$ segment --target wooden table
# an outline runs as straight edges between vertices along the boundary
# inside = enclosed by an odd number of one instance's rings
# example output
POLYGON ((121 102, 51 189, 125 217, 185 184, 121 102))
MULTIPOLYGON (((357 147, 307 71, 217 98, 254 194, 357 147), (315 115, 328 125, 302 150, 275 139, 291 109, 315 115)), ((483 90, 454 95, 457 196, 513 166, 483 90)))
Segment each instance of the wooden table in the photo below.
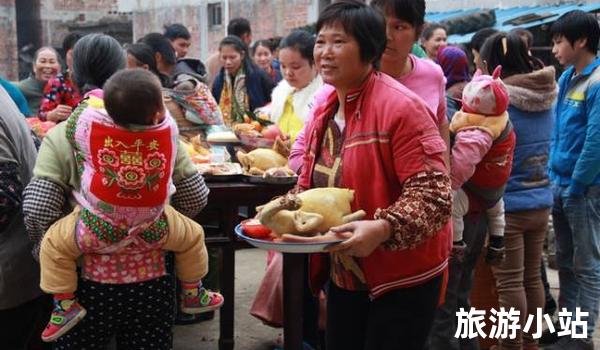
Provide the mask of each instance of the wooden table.
MULTIPOLYGON (((221 284, 221 292, 226 300, 220 311, 220 327, 219 350, 232 350, 234 346, 234 309, 235 249, 248 246, 245 242, 238 239, 234 232, 234 228, 240 222, 239 207, 248 207, 252 216, 256 206, 266 203, 275 197, 287 193, 293 185, 259 185, 240 182, 207 183, 210 190, 207 206, 197 220, 205 229, 207 246, 220 248, 222 252, 222 259, 220 265, 219 277, 221 284)), ((302 292, 302 279, 297 277, 302 275, 304 267, 304 260, 302 254, 284 254, 284 343, 285 350, 302 350, 302 292)))

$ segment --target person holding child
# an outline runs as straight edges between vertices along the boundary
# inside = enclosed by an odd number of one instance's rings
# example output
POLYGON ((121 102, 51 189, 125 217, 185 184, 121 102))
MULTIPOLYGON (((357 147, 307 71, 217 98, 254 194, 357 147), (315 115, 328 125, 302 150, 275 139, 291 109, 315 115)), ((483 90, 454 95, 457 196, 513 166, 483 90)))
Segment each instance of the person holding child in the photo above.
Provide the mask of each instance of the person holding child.
MULTIPOLYGON (((80 349, 106 345, 112 336, 116 336, 118 349, 148 348, 150 343, 154 349, 168 349, 172 348, 173 298, 174 290, 173 279, 165 274, 163 246, 155 240, 165 233, 173 221, 167 217, 167 221, 153 225, 158 230, 151 234, 140 233, 146 240, 131 236, 127 232, 128 227, 111 228, 108 224, 98 227, 77 245, 85 253, 77 287, 78 302, 87 308, 87 315, 73 330, 57 340, 55 349, 80 349), (106 278, 106 266, 119 266, 121 258, 126 260, 132 258, 140 265, 135 270, 138 275, 122 280, 108 280, 98 281, 101 275, 106 278), (113 244, 127 246, 122 252, 125 256, 130 248, 134 257, 124 257, 117 254, 109 254, 113 244), (103 264, 84 264, 91 259, 103 264), (141 280, 135 276, 145 276, 141 280), (111 245, 106 245, 106 238, 111 245)), ((48 227, 64 214, 73 193, 81 199, 81 193, 87 191, 85 176, 81 179, 82 156, 71 142, 73 120, 57 125, 44 139, 34 171, 34 178, 25 189, 23 210, 29 235, 34 242, 34 257, 38 256, 39 245, 48 227)), ((101 89, 109 78, 117 71, 125 67, 125 55, 119 43, 111 37, 100 34, 91 34, 81 39, 75 46, 73 54, 74 80, 87 100, 78 109, 79 114, 102 99, 101 89)), ((176 190, 170 201, 174 208, 189 217, 193 217, 205 206, 208 190, 184 149, 177 144, 172 144, 173 166, 171 180, 176 190)), ((128 167, 127 172, 121 182, 127 186, 137 183, 143 175, 128 167)), ((91 219, 94 225, 101 221, 97 220, 81 211, 82 218, 91 219)), ((110 271, 109 278, 116 278, 122 272, 110 271)), ((80 218, 72 213, 70 219, 73 224, 80 218)), ((99 201, 100 208, 110 210, 107 204, 99 201)), ((133 155, 122 158, 129 162, 134 159, 133 155)), ((135 103, 130 108, 139 107, 142 103, 135 103)), ((109 158, 103 157, 99 161, 107 162, 109 158)), ((50 238, 60 240, 51 233, 50 238)), ((165 181, 166 172, 161 179, 165 181)))
POLYGON ((173 119, 166 114, 158 78, 146 69, 123 70, 112 76, 104 86, 104 91, 94 90, 88 93, 88 97, 68 119, 67 136, 77 155, 78 168, 82 177, 81 190, 74 193, 80 208, 53 225, 44 237, 40 252, 41 274, 41 287, 46 292, 54 294, 55 306, 50 322, 42 335, 43 340, 53 341, 73 327, 87 312, 75 299, 76 274, 75 267, 76 259, 83 254, 82 275, 88 280, 101 283, 126 285, 146 281, 164 274, 164 264, 160 254, 156 254, 156 247, 176 252, 176 268, 182 284, 182 309, 189 314, 214 310, 224 302, 222 296, 204 289, 199 279, 207 273, 207 259, 201 226, 165 205, 174 188, 171 180, 177 145, 177 128, 173 119), (146 269, 146 259, 152 259, 152 268, 146 269))
POLYGON ((461 261, 466 247, 463 237, 464 224, 463 218, 469 211, 470 194, 483 198, 488 202, 486 212, 489 223, 489 244, 486 260, 493 265, 499 264, 503 258, 504 250, 504 202, 502 198, 511 170, 516 137, 506 109, 509 103, 507 88, 500 79, 501 67, 498 65, 491 76, 482 74, 478 70, 472 81, 465 85, 462 96, 462 108, 454 114, 451 121, 450 130, 454 140, 451 152, 451 172, 453 195, 453 256, 461 261))
MULTIPOLYGON (((499 306, 508 309, 512 307, 520 312, 520 324, 524 325, 529 314, 536 315, 536 311, 544 307, 545 299, 540 267, 544 241, 547 232, 552 196, 547 170, 547 163, 550 139, 554 115, 552 106, 556 99, 557 91, 554 66, 544 67, 539 61, 530 55, 521 37, 513 32, 495 34, 485 41, 480 51, 480 58, 488 70, 493 70, 502 65, 502 80, 506 86, 509 97, 508 113, 516 136, 516 141, 511 173, 506 186, 504 195, 505 209, 505 247, 506 257, 502 263, 492 267, 497 287, 499 306)), ((498 350, 509 349, 537 349, 537 341, 531 336, 537 332, 536 321, 527 333, 517 329, 515 339, 500 339, 498 350)))

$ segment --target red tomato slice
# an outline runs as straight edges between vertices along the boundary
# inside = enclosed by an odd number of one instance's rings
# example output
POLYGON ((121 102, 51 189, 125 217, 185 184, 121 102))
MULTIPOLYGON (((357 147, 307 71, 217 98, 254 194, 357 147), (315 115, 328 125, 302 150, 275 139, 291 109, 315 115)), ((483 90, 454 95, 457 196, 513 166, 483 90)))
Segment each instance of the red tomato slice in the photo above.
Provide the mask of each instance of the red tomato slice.
POLYGON ((261 239, 265 239, 270 238, 271 230, 266 226, 261 224, 259 220, 253 219, 248 219, 241 223, 243 231, 247 236, 254 238, 261 239))

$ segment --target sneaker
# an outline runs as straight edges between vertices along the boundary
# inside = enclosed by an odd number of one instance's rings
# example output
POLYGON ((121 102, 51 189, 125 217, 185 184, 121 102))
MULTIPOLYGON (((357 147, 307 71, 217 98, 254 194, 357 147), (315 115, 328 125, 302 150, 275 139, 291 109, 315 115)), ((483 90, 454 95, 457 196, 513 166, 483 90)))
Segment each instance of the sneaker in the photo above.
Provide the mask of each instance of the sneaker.
POLYGON ((213 320, 215 315, 215 311, 210 311, 199 314, 189 314, 181 312, 179 307, 174 322, 175 325, 188 325, 213 320))
POLYGON ((61 301, 55 300, 55 307, 52 312, 50 320, 43 332, 41 337, 44 342, 50 342, 54 341, 74 327, 86 314, 86 310, 74 299, 70 299, 61 301))
POLYGON ((183 290, 181 297, 182 298, 181 305, 181 311, 188 314, 197 314, 206 312, 218 309, 223 305, 224 300, 223 296, 219 293, 210 291, 204 288, 199 288, 197 295, 192 295, 188 290, 183 290))

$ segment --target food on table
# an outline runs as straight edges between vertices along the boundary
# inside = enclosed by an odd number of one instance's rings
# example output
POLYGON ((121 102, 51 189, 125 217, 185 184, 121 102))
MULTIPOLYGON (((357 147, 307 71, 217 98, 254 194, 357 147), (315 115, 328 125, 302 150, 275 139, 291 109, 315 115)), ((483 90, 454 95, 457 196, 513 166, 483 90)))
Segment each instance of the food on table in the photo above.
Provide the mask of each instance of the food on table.
POLYGON ((238 175, 242 175, 242 169, 239 163, 206 163, 204 164, 197 164, 196 166, 198 170, 202 175, 207 176, 217 176, 238 175))
POLYGON ((274 140, 278 137, 283 137, 283 134, 277 125, 273 124, 268 126, 267 126, 262 129, 261 133, 263 138, 274 140))
POLYGON ((218 131, 210 133, 207 136, 207 142, 210 143, 235 143, 239 142, 239 140, 235 134, 231 131, 218 131))
MULTIPOLYGON (((240 123, 233 126, 233 130, 237 137, 238 137, 242 144, 253 147, 260 148, 270 148, 277 139, 283 140, 284 145, 290 143, 289 136, 283 134, 277 125, 271 124, 266 126, 257 120, 253 120, 247 123, 240 123)), ((289 145, 287 147, 289 150, 289 145)))
POLYGON ((199 164, 206 163, 210 162, 210 158, 211 154, 209 150, 204 148, 200 146, 196 146, 193 144, 185 142, 182 142, 182 144, 191 159, 195 164, 199 164))
POLYGON ((256 128, 254 124, 248 123, 240 123, 233 126, 233 130, 236 135, 244 135, 256 137, 262 137, 259 129, 256 128))
POLYGON ((332 227, 363 218, 366 214, 362 209, 352 213, 351 204, 354 197, 354 190, 327 187, 311 189, 298 194, 289 194, 275 199, 261 207, 256 208, 259 213, 257 217, 261 223, 269 227, 274 235, 279 237, 284 234, 293 234, 305 236, 311 236, 326 232, 332 227))
POLYGON ((263 177, 287 177, 296 176, 296 173, 291 169, 287 166, 282 167, 272 168, 271 168, 265 171, 263 175, 263 177))
POLYGON ((56 124, 56 123, 49 121, 42 121, 38 118, 25 118, 31 129, 39 138, 44 138, 47 133, 48 133, 50 129, 57 125, 56 124))
POLYGON ((287 158, 271 149, 259 148, 247 153, 239 150, 236 154, 237 159, 241 164, 245 172, 250 175, 263 175, 266 170, 273 168, 278 168, 287 165, 287 158))
POLYGON ((203 143, 199 134, 191 139, 191 142, 194 150, 198 153, 202 155, 210 155, 211 151, 206 147, 210 147, 211 146, 204 147, 203 143))

